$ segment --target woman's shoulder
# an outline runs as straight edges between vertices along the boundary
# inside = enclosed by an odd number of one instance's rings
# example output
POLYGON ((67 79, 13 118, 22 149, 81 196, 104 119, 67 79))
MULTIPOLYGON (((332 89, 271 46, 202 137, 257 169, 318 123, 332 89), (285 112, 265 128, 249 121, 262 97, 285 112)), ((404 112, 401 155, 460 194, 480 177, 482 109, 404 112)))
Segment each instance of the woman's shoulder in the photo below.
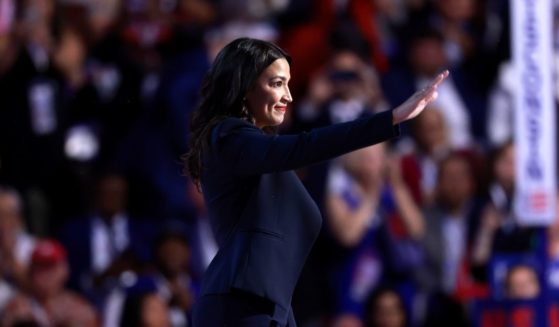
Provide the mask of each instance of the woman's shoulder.
POLYGON ((225 137, 229 135, 243 131, 261 131, 256 126, 244 119, 236 117, 226 117, 221 120, 214 126, 212 134, 212 139, 219 139, 225 137))

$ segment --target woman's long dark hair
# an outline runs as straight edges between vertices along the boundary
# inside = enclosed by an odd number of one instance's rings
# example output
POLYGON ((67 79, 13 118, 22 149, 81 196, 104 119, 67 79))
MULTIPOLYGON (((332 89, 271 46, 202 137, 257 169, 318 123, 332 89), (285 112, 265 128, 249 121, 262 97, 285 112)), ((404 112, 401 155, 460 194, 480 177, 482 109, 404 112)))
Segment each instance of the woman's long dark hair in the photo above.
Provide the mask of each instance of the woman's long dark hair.
POLYGON ((200 101, 197 108, 190 117, 190 127, 189 150, 183 158, 185 162, 185 171, 195 183, 199 184, 202 168, 202 154, 209 144, 209 135, 212 128, 218 122, 228 117, 237 117, 253 122, 252 116, 246 109, 244 105, 244 98, 246 94, 253 86, 259 75, 271 64, 278 59, 285 58, 290 64, 291 60, 287 53, 276 45, 272 43, 260 40, 247 38, 239 38, 226 45, 219 53, 203 81, 200 94, 200 101))

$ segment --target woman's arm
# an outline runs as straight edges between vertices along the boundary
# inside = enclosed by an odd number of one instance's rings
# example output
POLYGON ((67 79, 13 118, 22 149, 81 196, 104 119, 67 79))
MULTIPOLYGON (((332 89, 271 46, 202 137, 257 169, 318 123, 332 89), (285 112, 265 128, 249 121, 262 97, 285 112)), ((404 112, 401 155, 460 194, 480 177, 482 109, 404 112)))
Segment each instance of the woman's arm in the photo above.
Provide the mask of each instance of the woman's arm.
POLYGON ((399 128, 397 124, 417 116, 429 102, 433 101, 437 97, 436 88, 449 73, 445 72, 437 77, 429 87, 416 93, 405 102, 394 110, 382 112, 369 117, 316 129, 296 135, 274 136, 264 134, 261 130, 249 123, 237 118, 230 118, 217 125, 212 134, 212 143, 218 155, 217 159, 235 173, 244 174, 258 174, 289 170, 332 158, 352 151, 384 141, 399 134, 399 128))
POLYGON ((244 174, 258 174, 289 170, 332 158, 354 150, 384 141, 399 134, 399 128, 392 123, 393 118, 391 112, 382 112, 371 117, 359 119, 351 122, 332 125, 296 135, 289 135, 277 136, 264 134, 261 130, 251 124, 240 119, 232 118, 227 119, 215 128, 214 134, 216 139, 214 143, 218 160, 224 164, 235 173, 244 174))

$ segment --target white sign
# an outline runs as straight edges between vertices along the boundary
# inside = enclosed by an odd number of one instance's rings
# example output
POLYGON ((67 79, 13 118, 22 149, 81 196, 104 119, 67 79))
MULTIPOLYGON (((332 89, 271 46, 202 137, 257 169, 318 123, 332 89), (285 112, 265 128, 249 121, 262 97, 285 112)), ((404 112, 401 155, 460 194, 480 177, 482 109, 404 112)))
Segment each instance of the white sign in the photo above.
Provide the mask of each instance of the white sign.
POLYGON ((556 125, 552 78, 552 15, 553 11, 552 0, 511 0, 511 17, 513 60, 517 86, 514 96, 515 114, 516 174, 517 181, 514 206, 519 222, 526 225, 550 225, 555 218, 556 192, 556 125))

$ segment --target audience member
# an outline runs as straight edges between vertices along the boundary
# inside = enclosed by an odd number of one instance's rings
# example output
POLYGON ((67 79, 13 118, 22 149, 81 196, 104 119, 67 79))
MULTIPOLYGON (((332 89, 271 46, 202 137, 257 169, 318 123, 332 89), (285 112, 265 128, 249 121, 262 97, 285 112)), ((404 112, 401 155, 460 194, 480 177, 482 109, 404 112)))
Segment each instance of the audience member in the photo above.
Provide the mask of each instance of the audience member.
POLYGON ((291 7, 305 8, 308 16, 304 21, 298 24, 293 22, 293 10, 284 15, 291 24, 283 30, 279 40, 280 45, 292 56, 294 62, 301 63, 292 67, 292 77, 291 86, 292 93, 296 98, 306 90, 310 79, 328 60, 332 51, 346 49, 360 53, 366 60, 367 64, 372 65, 379 71, 385 71, 388 67, 388 61, 380 45, 380 34, 374 18, 376 10, 375 4, 371 1, 365 0, 353 0, 342 2, 309 0, 311 1, 291 1, 291 7))
POLYGON ((408 315, 404 306, 403 300, 397 292, 393 289, 385 287, 380 287, 370 293, 365 310, 365 327, 406 327, 409 323, 408 315))
POLYGON ((183 326, 188 325, 189 318, 192 306, 196 298, 198 280, 196 280, 191 271, 191 267, 192 249, 186 237, 185 232, 178 229, 171 231, 166 231, 160 236, 155 249, 155 260, 156 266, 160 275, 156 280, 159 294, 165 301, 169 309, 169 319, 172 326, 183 326))
POLYGON ((451 61, 451 65, 459 65, 463 67, 465 74, 475 78, 477 82, 473 87, 481 90, 486 88, 493 83, 500 62, 510 57, 510 43, 508 35, 510 34, 509 10, 507 1, 494 1, 488 2, 476 0, 453 0, 449 1, 437 0, 434 3, 434 11, 428 23, 439 30, 444 35, 446 52, 451 61))
POLYGON ((35 245, 35 241, 34 237, 27 233, 24 225, 23 214, 23 203, 17 191, 10 187, 0 185, 0 261, 1 279, 10 283, 18 287, 24 287, 33 249, 35 245))
POLYGON ((439 291, 448 294, 454 294, 460 287, 460 283, 464 277, 470 274, 468 266, 473 237, 477 225, 476 221, 479 209, 475 199, 476 179, 473 169, 468 158, 458 153, 452 153, 439 163, 435 200, 434 204, 424 212, 427 227, 423 228, 422 243, 425 255, 425 263, 417 271, 417 277, 422 289, 431 292, 439 291))
MULTIPOLYGON (((117 167, 126 174, 130 182, 130 210, 132 214, 149 218, 160 217, 167 219, 182 219, 193 215, 194 208, 192 202, 184 197, 187 190, 185 178, 181 175, 181 168, 177 161, 187 150, 189 115, 197 103, 199 90, 205 73, 209 67, 209 50, 201 44, 189 44, 188 48, 179 49, 165 57, 165 61, 161 63, 160 72, 154 72, 156 79, 152 96, 141 98, 145 109, 141 116, 120 146, 114 159, 117 167)), ((179 39, 175 41, 181 43, 187 41, 179 39)))
POLYGON ((497 78, 489 93, 487 112, 485 119, 487 128, 486 134, 488 143, 494 147, 499 147, 513 137, 513 132, 515 127, 514 116, 514 110, 515 106, 513 102, 514 100, 515 80, 513 67, 511 62, 506 62, 500 65, 497 78))
POLYGON ((150 241, 153 231, 148 230, 149 226, 129 216, 127 212, 127 198, 128 188, 126 180, 121 175, 107 174, 100 177, 97 183, 94 207, 88 216, 69 222, 61 232, 61 238, 69 252, 69 262, 74 269, 71 273, 70 285, 79 290, 90 293, 102 290, 105 281, 109 282, 111 277, 116 277, 123 271, 137 264, 139 260, 149 257, 150 241))
POLYGON ((355 152, 342 157, 339 163, 332 166, 329 177, 326 205, 328 224, 335 239, 346 249, 347 253, 338 263, 335 283, 337 291, 336 300, 338 313, 352 313, 361 316, 366 295, 384 278, 397 280, 400 275, 406 275, 420 262, 418 245, 415 241, 423 234, 423 217, 420 210, 415 204, 400 176, 397 165, 388 163, 384 145, 376 145, 355 152), (403 232, 397 233, 394 220, 398 221, 403 232))
MULTIPOLYGON (((345 49, 333 52, 327 64, 314 78, 306 96, 292 118, 293 122, 292 130, 305 131, 314 128, 347 121, 366 116, 385 109, 385 102, 374 68, 369 65, 354 51, 345 49)), ((299 170, 299 174, 309 190, 310 194, 316 199, 319 204, 323 204, 326 177, 330 162, 327 161, 299 170)))
POLYGON ((334 320, 332 324, 332 327, 362 327, 364 326, 362 321, 357 315, 349 313, 345 313, 347 314, 342 314, 334 318, 334 320))
POLYGON ((540 284, 537 272, 533 267, 526 265, 515 265, 517 266, 510 267, 505 278, 505 289, 507 298, 512 299, 536 299, 540 294, 540 284))
MULTIPOLYGON (((429 29, 421 29, 413 33, 414 37, 410 42, 407 54, 408 65, 404 68, 394 69, 385 75, 383 79, 383 89, 391 106, 395 106, 405 100, 405 94, 409 94, 421 89, 427 84, 428 80, 448 66, 448 58, 444 50, 444 39, 438 31, 429 29)), ((472 88, 471 83, 459 67, 451 70, 451 78, 444 83, 444 88, 439 90, 439 96, 435 105, 443 110, 442 111, 448 131, 448 136, 451 146, 456 149, 472 146, 477 139, 483 139, 485 131, 483 124, 485 115, 483 109, 485 104, 481 95, 472 88)))
MULTIPOLYGON (((127 294, 122 307, 119 326, 163 327, 172 327, 171 323, 169 319, 169 309, 164 299, 157 293, 157 289, 152 279, 146 276, 140 276, 135 284, 127 290, 127 294)), ((186 326, 189 324, 186 323, 180 326, 186 326)))
POLYGON ((415 120, 411 123, 412 149, 410 153, 404 153, 400 161, 403 178, 410 189, 417 204, 423 207, 427 207, 433 204, 436 185, 438 162, 446 156, 451 150, 448 138, 448 133, 444 119, 440 109, 433 107, 427 110, 415 120))
POLYGON ((480 269, 481 278, 484 277, 485 266, 489 261, 492 255, 496 253, 523 253, 534 249, 535 231, 531 227, 520 226, 516 220, 512 204, 515 190, 515 146, 510 140, 494 150, 492 163, 490 167, 492 176, 488 191, 488 198, 481 212, 480 221, 480 227, 477 233, 472 255, 472 263, 480 269))
POLYGON ((15 61, 3 73, 3 81, 0 96, 2 100, 2 110, 0 124, 2 167, 0 174, 3 179, 20 190, 25 197, 26 202, 31 195, 48 204, 41 208, 29 206, 30 218, 51 223, 56 218, 52 210, 56 205, 52 198, 55 194, 61 163, 64 159, 63 150, 63 139, 65 116, 60 105, 61 87, 58 72, 52 61, 52 56, 55 46, 54 24, 55 8, 54 0, 43 1, 20 1, 13 3, 17 6, 13 33, 14 37, 18 37, 18 41, 13 43, 16 53, 15 61), (36 162, 41 162, 41 169, 36 169, 36 162))
POLYGON ((422 1, 399 1, 373 0, 376 9, 375 14, 375 18, 379 31, 380 45, 383 51, 391 61, 390 64, 398 64, 398 60, 402 50, 402 39, 406 33, 405 28, 409 21, 411 16, 417 16, 413 14, 419 14, 412 8, 422 1))
POLYGON ((374 68, 362 60, 356 52, 349 50, 340 50, 332 54, 327 65, 314 77, 307 96, 298 109, 296 119, 303 121, 303 127, 313 127, 348 121, 356 118, 364 114, 369 114, 387 109, 383 94, 379 84, 378 77, 374 68))
POLYGON ((479 11, 479 1, 475 0, 452 0, 448 1, 436 0, 434 3, 435 11, 432 20, 435 21, 430 24, 436 25, 443 35, 445 42, 445 51, 451 65, 455 65, 465 61, 474 54, 479 41, 476 39, 480 36, 473 33, 482 33, 476 29, 476 16, 479 11))
POLYGON ((29 273, 29 294, 19 293, 8 303, 3 320, 7 326, 17 321, 26 320, 32 320, 42 326, 99 326, 99 321, 96 313, 90 304, 80 296, 64 288, 68 277, 69 269, 65 250, 59 242, 49 239, 45 239, 37 242, 32 255, 32 260, 29 273))

